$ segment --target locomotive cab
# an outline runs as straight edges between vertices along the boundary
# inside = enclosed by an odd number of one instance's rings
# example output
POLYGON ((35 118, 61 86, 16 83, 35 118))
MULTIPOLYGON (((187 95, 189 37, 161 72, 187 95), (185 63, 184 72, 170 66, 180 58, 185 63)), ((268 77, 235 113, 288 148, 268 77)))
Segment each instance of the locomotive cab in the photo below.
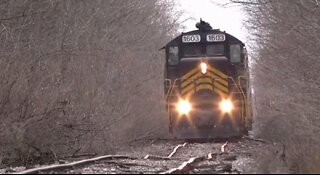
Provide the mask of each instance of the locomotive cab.
POLYGON ((169 130, 175 137, 188 139, 207 138, 223 138, 236 136, 240 136, 247 133, 251 119, 249 96, 249 77, 246 48, 242 42, 228 33, 217 30, 213 30, 209 24, 201 20, 197 25, 198 29, 194 31, 183 33, 168 43, 165 47, 166 55, 165 74, 164 89, 166 96, 166 107, 169 118, 169 130))

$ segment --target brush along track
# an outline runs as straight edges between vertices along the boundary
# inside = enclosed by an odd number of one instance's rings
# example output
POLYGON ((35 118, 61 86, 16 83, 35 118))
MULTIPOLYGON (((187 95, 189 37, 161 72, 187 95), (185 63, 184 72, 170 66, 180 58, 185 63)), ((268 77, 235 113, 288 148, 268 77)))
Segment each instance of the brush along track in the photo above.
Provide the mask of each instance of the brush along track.
POLYGON ((120 151, 118 155, 111 155, 88 159, 83 160, 66 164, 55 165, 19 172, 22 174, 33 173, 65 173, 69 174, 80 173, 123 173, 130 174, 145 173, 167 174, 186 173, 255 173, 260 171, 257 168, 257 163, 254 157, 261 151, 268 149, 273 152, 273 144, 263 142, 248 138, 244 138, 237 140, 232 140, 216 142, 205 142, 201 143, 193 142, 185 143, 181 141, 166 140, 140 141, 134 143, 129 147, 120 151))

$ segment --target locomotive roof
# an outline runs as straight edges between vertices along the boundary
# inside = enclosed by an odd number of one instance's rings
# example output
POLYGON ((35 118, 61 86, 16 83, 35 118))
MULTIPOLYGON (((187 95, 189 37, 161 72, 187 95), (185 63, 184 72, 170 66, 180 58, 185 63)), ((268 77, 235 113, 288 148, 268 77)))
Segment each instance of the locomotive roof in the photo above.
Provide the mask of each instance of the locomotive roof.
POLYGON ((180 35, 173 39, 162 48, 165 48, 172 45, 176 45, 182 43, 181 40, 182 36, 188 34, 199 34, 203 35, 210 34, 217 34, 222 33, 220 34, 225 34, 227 39, 228 40, 234 43, 239 43, 244 46, 245 44, 240 40, 232 35, 225 32, 226 31, 221 31, 218 29, 212 29, 208 30, 195 30, 184 33, 182 32, 180 35))

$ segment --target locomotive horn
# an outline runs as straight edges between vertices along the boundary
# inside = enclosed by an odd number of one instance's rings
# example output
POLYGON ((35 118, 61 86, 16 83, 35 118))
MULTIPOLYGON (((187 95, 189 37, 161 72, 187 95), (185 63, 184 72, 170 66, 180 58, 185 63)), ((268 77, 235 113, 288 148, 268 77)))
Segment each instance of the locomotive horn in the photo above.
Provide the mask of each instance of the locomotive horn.
POLYGON ((200 30, 206 31, 211 30, 212 30, 212 28, 210 24, 202 20, 202 18, 200 18, 200 22, 196 23, 196 27, 200 30))

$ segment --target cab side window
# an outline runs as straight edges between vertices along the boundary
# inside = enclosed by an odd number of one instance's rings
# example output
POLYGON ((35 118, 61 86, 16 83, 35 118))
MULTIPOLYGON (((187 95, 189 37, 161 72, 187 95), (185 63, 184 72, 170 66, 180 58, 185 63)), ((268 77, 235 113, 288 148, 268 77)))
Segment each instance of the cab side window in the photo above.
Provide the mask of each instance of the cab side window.
POLYGON ((169 47, 169 53, 168 64, 171 65, 178 65, 179 61, 179 48, 175 46, 176 47, 169 47))
POLYGON ((240 60, 241 56, 241 52, 240 45, 236 44, 235 45, 231 45, 230 48, 230 57, 231 63, 240 63, 241 59, 240 60))

